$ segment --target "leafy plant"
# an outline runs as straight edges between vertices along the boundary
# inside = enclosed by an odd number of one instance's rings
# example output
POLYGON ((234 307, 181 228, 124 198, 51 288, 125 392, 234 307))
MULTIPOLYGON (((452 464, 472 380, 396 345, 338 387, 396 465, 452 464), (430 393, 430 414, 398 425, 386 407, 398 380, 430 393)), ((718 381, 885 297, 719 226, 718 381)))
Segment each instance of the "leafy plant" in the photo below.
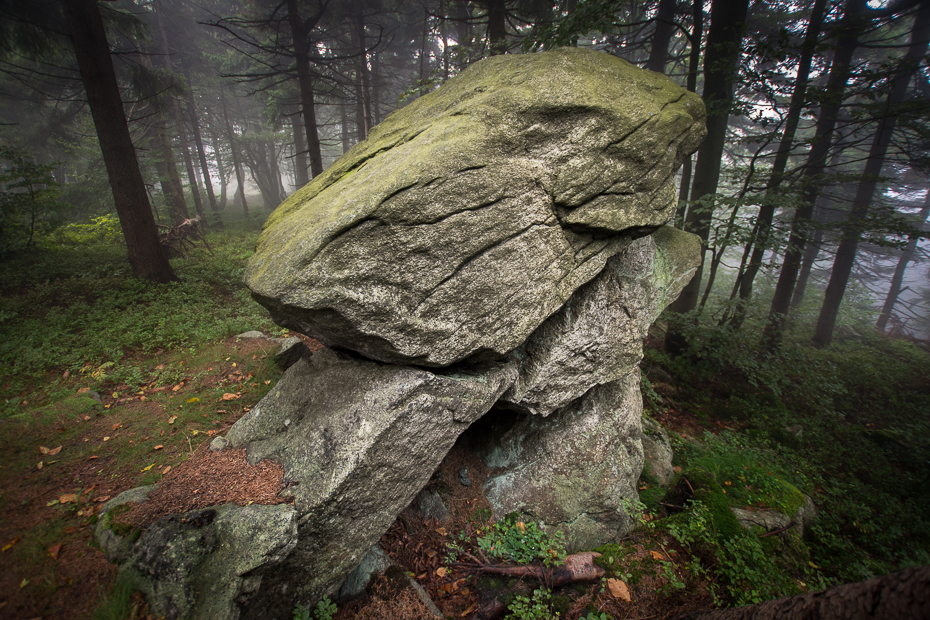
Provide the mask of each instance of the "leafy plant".
POLYGON ((541 588, 533 591, 532 596, 528 597, 521 595, 516 596, 508 607, 509 614, 508 617, 517 620, 552 620, 560 617, 559 613, 551 609, 552 594, 549 589, 541 588))
POLYGON ((487 555, 520 564, 541 561, 547 566, 559 565, 564 562, 566 554, 564 546, 564 535, 560 532, 549 534, 540 529, 536 522, 521 522, 517 513, 512 513, 488 528, 477 540, 479 546, 487 555))
POLYGON ((327 597, 322 598, 312 610, 300 603, 296 603, 293 613, 293 620, 331 620, 339 608, 327 597))

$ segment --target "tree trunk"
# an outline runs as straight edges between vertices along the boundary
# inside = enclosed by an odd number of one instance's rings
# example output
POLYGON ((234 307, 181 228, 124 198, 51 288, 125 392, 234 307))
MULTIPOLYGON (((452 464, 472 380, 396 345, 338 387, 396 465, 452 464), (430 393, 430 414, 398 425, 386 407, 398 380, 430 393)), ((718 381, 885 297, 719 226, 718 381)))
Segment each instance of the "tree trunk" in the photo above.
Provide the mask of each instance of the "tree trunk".
POLYGON ((315 110, 315 97, 310 68, 310 45, 309 34, 323 13, 321 13, 305 21, 301 18, 296 0, 287 0, 288 20, 294 44, 295 58, 301 102, 301 107, 309 152, 311 175, 315 177, 323 172, 322 157, 315 110))
POLYGON ((164 116, 160 110, 154 112, 155 135, 161 154, 161 165, 156 167, 160 176, 160 182, 172 216, 173 223, 177 224, 190 217, 183 192, 183 187, 177 169, 170 140, 167 135, 167 131, 164 116))
POLYGON ((708 612, 677 616, 679 620, 801 620, 908 620, 930 617, 930 565, 908 569, 856 583, 837 586, 821 591, 768 601, 750 606, 712 610, 708 612))
POLYGON ((772 167, 772 171, 766 186, 766 193, 759 210, 752 240, 744 249, 744 256, 750 253, 745 271, 740 278, 739 289, 739 300, 731 324, 738 328, 744 320, 754 281, 762 264, 773 222, 776 208, 774 199, 781 183, 791 153, 801 114, 805 106, 808 81, 814 52, 816 48, 824 16, 826 0, 816 0, 813 7, 806 31, 794 86, 785 123, 785 128, 772 167))
MULTIPOLYGON (((876 326, 879 331, 884 332, 900 293, 904 274, 908 263, 914 259, 920 236, 913 234, 909 236, 908 243, 899 260, 892 278, 889 290, 880 315, 877 321, 876 326)), ((918 216, 919 224, 924 224, 930 216, 930 189, 926 194, 924 204, 918 216)))
POLYGON ((675 30, 675 25, 674 21, 676 4, 676 0, 660 0, 655 22, 656 23, 649 57, 644 68, 664 74, 668 55, 668 47, 675 30))
POLYGON ((344 101, 340 104, 341 122, 341 134, 342 152, 345 153, 351 148, 350 139, 350 134, 348 124, 348 115, 346 109, 346 104, 344 101))
POLYGON ((241 158, 239 152, 235 136, 229 118, 224 91, 224 89, 221 85, 220 94, 222 107, 228 138, 230 145, 232 158, 238 186, 238 194, 240 198, 245 217, 248 218, 249 214, 248 206, 245 194, 244 177, 242 170, 241 158))
POLYGON ((183 71, 188 83, 187 101, 192 129, 205 187, 210 205, 212 211, 215 217, 215 224, 218 229, 223 229, 223 224, 220 215, 207 160, 206 158, 202 135, 190 78, 186 66, 183 71))
POLYGON ((763 338, 769 350, 777 348, 780 344, 792 295, 796 284, 806 240, 806 226, 811 218, 819 191, 819 178, 825 168, 835 126, 841 107, 854 53, 859 44, 858 36, 862 23, 861 17, 866 7, 866 0, 847 0, 845 13, 839 25, 839 33, 827 83, 824 99, 817 122, 815 135, 803 174, 804 192, 801 205, 795 212, 781 270, 776 286, 763 338))
POLYGON ((364 16, 360 9, 353 17, 357 46, 356 85, 356 119, 359 142, 365 140, 371 127, 371 112, 368 67, 364 16))
POLYGON ((299 189, 308 183, 310 179, 307 170, 308 163, 307 154, 306 135, 301 116, 301 111, 294 106, 289 106, 288 111, 288 115, 292 123, 295 153, 294 160, 295 182, 295 189, 299 189))
MULTIPOLYGON (((179 135, 181 152, 183 157, 196 210, 202 227, 206 228, 206 219, 200 194, 197 179, 192 160, 180 102, 174 97, 170 97, 176 126, 179 135)), ((155 14, 161 40, 161 49, 164 67, 168 72, 173 71, 167 34, 163 21, 164 10, 161 4, 161 0, 154 0, 155 14)))
POLYGON ((506 52, 506 9, 505 0, 486 0, 488 25, 487 31, 490 55, 499 55, 506 52))
POLYGON ((218 205, 218 209, 221 211, 225 209, 227 201, 227 187, 229 179, 223 164, 219 140, 215 133, 211 130, 212 143, 214 151, 214 155, 217 166, 218 174, 220 178, 220 197, 218 205))
MULTIPOLYGON (((697 77, 700 64, 701 46, 703 34, 703 19, 704 13, 703 8, 704 0, 693 0, 692 9, 693 28, 690 39, 689 66, 686 89, 692 92, 696 92, 697 77)), ((687 204, 691 182, 692 170, 692 156, 688 156, 683 163, 679 192, 679 206, 676 212, 676 226, 683 227, 687 212, 687 204)))
POLYGON ((105 30, 96 0, 65 0, 61 2, 97 133, 123 234, 127 245, 128 258, 134 274, 138 277, 158 282, 167 282, 177 279, 159 242, 157 230, 143 179, 131 139, 119 91, 105 30))
MULTIPOLYGON (((714 194, 718 183, 732 97, 733 80, 737 70, 741 47, 742 31, 748 8, 748 0, 733 2, 715 0, 712 4, 711 24, 704 61, 705 84, 702 97, 708 106, 707 137, 699 149, 691 193, 692 202, 714 194)), ((694 276, 670 308, 675 312, 682 313, 690 311, 697 306, 704 265, 704 254, 703 249, 701 262, 694 276)), ((702 248, 706 248, 710 230, 712 212, 690 208, 686 218, 686 227, 701 238, 702 248)), ((666 340, 666 348, 673 353, 682 351, 686 345, 678 329, 670 328, 666 340)))
POLYGON ((813 339, 815 346, 823 347, 830 344, 838 313, 855 260, 861 231, 861 224, 867 214, 874 195, 898 118, 895 108, 905 100, 909 83, 917 71, 930 46, 930 2, 922 2, 917 12, 912 29, 910 46, 903 60, 904 69, 895 77, 886 103, 885 112, 880 121, 857 190, 843 237, 838 248, 813 339))

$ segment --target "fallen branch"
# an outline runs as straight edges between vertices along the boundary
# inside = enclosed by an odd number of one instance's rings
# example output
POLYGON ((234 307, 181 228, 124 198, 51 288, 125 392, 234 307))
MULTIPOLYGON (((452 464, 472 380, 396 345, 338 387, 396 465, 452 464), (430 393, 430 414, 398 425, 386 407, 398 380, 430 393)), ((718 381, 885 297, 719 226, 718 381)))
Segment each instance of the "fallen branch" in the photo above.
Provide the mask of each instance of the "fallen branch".
MULTIPOLYGON (((548 567, 536 564, 532 565, 514 566, 500 564, 478 563, 455 563, 451 566, 465 571, 514 577, 535 579, 550 588, 577 582, 598 580, 605 575, 605 570, 594 564, 594 559, 602 554, 594 552, 583 552, 567 556, 562 566, 548 567)), ((498 617, 506 611, 506 607, 497 596, 485 601, 473 612, 468 616, 469 620, 487 620, 498 617)))
POLYGON ((467 571, 500 575, 531 578, 553 587, 583 581, 592 581, 601 578, 605 573, 603 568, 594 564, 594 558, 601 555, 595 552, 583 552, 567 556, 562 566, 548 567, 536 564, 517 566, 498 564, 472 563, 455 563, 450 566, 467 571))
POLYGON ((209 245, 199 226, 200 222, 200 216, 193 218, 185 219, 176 226, 172 227, 161 225, 158 227, 165 231, 159 234, 159 241, 161 245, 170 249, 180 256, 185 257, 185 250, 189 248, 192 249, 197 241, 201 241, 210 253, 213 254, 212 250, 209 245))

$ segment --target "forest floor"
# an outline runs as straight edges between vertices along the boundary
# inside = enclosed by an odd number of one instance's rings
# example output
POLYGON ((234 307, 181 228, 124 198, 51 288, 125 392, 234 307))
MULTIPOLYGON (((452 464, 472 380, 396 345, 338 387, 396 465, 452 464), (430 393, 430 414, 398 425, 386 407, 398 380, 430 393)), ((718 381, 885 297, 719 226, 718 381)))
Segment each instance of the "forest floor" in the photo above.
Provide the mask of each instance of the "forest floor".
MULTIPOLYGON (((129 278, 122 248, 110 239, 87 240, 0 263, 0 425, 0 617, 20 620, 63 618, 144 618, 145 602, 116 580, 116 571, 93 541, 91 528, 100 505, 126 489, 159 482, 163 492, 153 506, 161 511, 177 511, 230 501, 276 503, 282 472, 273 464, 246 465, 240 451, 209 452, 205 446, 256 404, 282 375, 272 360, 278 344, 266 339, 237 339, 233 335, 250 330, 285 337, 242 287, 240 273, 254 246, 258 222, 228 223, 226 231, 208 236, 214 253, 199 250, 173 262, 182 282, 156 286, 129 278)), ((640 527, 625 539, 598 549, 606 575, 602 580, 549 590, 544 584, 507 583, 515 602, 509 617, 609 620, 613 618, 665 618, 687 611, 754 602, 853 581, 918 564, 930 564, 930 500, 924 490, 930 475, 930 354, 911 344, 868 334, 816 351, 805 345, 803 310, 779 357, 760 353, 755 347, 757 324, 736 333, 701 323, 688 355, 672 359, 661 351, 661 324, 647 342, 643 389, 646 412, 669 431, 679 477, 701 497, 685 512, 668 514, 666 492, 645 473, 640 483, 640 527), (803 493, 813 499, 821 514, 804 538, 730 529, 713 507, 718 503, 764 508, 803 493)), ((459 443, 440 468, 452 521, 438 524, 408 509, 386 533, 380 543, 402 570, 418 581, 447 616, 466 617, 487 604, 484 578, 449 558, 455 547, 475 551, 477 539, 491 527, 491 516, 480 490, 487 470, 459 443), (457 471, 468 465, 472 486, 459 485, 457 471)), ((362 600, 341 604, 335 618, 425 618, 412 590, 398 591, 396 583, 380 579, 362 600)), ((134 515, 143 524, 158 513, 134 515)))

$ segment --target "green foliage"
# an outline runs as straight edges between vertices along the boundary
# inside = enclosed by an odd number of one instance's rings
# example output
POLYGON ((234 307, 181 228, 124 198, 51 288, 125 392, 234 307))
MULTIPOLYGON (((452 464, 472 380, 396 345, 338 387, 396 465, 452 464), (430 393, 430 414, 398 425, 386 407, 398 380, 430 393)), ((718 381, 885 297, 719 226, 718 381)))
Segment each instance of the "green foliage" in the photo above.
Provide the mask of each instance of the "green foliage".
POLYGON ((336 604, 331 601, 328 597, 323 597, 312 610, 299 603, 296 604, 293 613, 293 620, 332 620, 338 609, 336 604))
POLYGON ((535 522, 521 522, 516 512, 491 525, 477 540, 479 547, 489 556, 520 564, 541 561, 547 566, 559 565, 563 563, 566 555, 564 544, 564 535, 560 532, 551 535, 541 530, 535 522))
POLYGON ((515 596, 508 608, 509 614, 507 617, 516 620, 552 620, 560 617, 559 612, 552 610, 552 594, 550 590, 545 588, 534 589, 531 597, 520 595, 515 596))
POLYGON ((58 214, 62 206, 58 201, 58 185, 52 175, 55 164, 39 165, 22 149, 0 142, 0 258, 16 251, 36 245, 37 237, 42 236, 60 224, 58 214))

